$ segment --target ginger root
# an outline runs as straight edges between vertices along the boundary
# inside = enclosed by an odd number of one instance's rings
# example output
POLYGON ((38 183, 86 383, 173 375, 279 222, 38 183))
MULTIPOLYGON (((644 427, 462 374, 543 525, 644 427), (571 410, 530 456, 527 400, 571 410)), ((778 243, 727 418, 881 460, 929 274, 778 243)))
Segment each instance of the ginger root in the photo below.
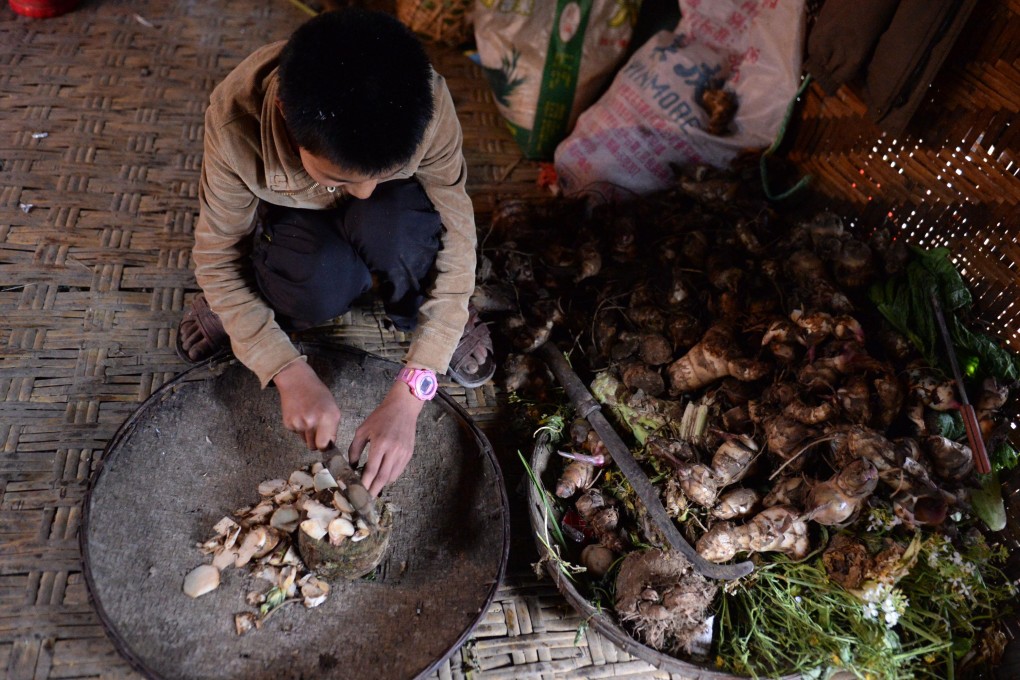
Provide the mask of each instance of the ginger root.
POLYGON ((730 560, 738 553, 777 552, 789 555, 794 559, 801 559, 809 553, 808 523, 799 517, 799 511, 792 506, 778 505, 762 511, 744 525, 736 525, 728 521, 721 521, 712 526, 696 543, 696 550, 707 560, 718 563, 730 560))
POLYGON ((769 364, 743 357, 741 351, 734 340, 735 330, 730 324, 720 323, 711 327, 705 334, 699 343, 686 354, 668 367, 672 393, 677 394, 696 390, 727 376, 731 376, 742 381, 752 381, 763 377, 770 369, 769 364))

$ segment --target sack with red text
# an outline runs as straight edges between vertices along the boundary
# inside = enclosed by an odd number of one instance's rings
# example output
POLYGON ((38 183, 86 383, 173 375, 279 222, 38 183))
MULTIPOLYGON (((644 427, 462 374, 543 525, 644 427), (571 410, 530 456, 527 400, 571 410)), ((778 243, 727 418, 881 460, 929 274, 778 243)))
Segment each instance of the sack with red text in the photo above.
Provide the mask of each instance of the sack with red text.
POLYGON ((610 200, 620 200, 666 188, 674 181, 674 166, 703 165, 726 168, 741 151, 768 147, 775 138, 800 83, 805 0, 680 0, 681 20, 675 32, 661 31, 644 44, 620 70, 606 94, 580 116, 572 134, 555 149, 555 167, 565 194, 593 191, 610 200))

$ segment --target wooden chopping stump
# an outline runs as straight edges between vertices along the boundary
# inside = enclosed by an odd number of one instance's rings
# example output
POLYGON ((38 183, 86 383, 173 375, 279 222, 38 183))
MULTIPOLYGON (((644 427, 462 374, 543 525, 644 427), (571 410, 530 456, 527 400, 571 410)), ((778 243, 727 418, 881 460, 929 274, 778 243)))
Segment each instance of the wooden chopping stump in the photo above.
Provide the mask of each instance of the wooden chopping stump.
MULTIPOLYGON (((233 614, 251 610, 244 596, 257 587, 246 569, 224 569, 219 589, 193 600, 182 593, 183 577, 194 567, 209 561, 194 545, 209 538, 216 520, 258 500, 258 482, 287 475, 324 458, 282 427, 276 390, 261 390, 254 374, 232 360, 191 370, 160 389, 129 418, 110 443, 86 497, 81 535, 86 581, 103 623, 120 651, 145 675, 168 678, 410 678, 428 674, 462 644, 489 606, 505 569, 508 546, 508 505, 502 478, 490 445, 463 410, 443 393, 427 405, 418 420, 415 454, 401 478, 382 493, 393 509, 393 528, 385 558, 369 578, 334 583, 327 602, 311 610, 295 604, 275 612, 263 628, 237 636, 233 614)), ((400 366, 355 350, 304 346, 313 367, 335 395, 344 415, 337 448, 345 452, 355 430, 387 392, 400 366)))

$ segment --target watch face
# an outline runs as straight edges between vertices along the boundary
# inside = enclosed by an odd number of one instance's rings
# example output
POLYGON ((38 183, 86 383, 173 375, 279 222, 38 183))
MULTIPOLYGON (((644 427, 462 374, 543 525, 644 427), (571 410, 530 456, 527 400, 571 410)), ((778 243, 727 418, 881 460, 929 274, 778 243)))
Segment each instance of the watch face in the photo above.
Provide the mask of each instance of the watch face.
POLYGON ((415 383, 415 387, 419 397, 425 398, 429 398, 437 391, 438 385, 436 380, 430 373, 421 373, 415 383))

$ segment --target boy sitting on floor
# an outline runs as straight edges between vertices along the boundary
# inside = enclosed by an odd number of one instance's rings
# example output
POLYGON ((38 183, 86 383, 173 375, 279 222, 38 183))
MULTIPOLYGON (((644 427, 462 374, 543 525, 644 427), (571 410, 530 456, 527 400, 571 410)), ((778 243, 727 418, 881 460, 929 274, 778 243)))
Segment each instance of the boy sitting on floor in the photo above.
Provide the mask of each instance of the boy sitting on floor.
POLYGON ((304 330, 347 312, 354 301, 375 286, 396 329, 414 332, 403 370, 385 398, 357 430, 348 454, 354 463, 371 443, 362 482, 375 495, 401 474, 413 453, 417 415, 435 392, 436 373, 447 370, 458 383, 473 388, 490 379, 495 369, 490 334, 467 304, 474 287, 476 237, 472 204, 467 194, 461 130, 446 82, 434 72, 420 42, 397 19, 380 12, 346 10, 322 14, 300 27, 287 42, 268 45, 248 57, 214 90, 205 118, 205 145, 194 251, 197 280, 202 289, 183 318, 177 333, 178 353, 187 361, 198 362, 229 346, 238 359, 258 376, 263 388, 273 381, 279 392, 284 427, 301 435, 310 449, 325 450, 335 438, 341 414, 333 396, 291 342, 286 331, 304 330))

